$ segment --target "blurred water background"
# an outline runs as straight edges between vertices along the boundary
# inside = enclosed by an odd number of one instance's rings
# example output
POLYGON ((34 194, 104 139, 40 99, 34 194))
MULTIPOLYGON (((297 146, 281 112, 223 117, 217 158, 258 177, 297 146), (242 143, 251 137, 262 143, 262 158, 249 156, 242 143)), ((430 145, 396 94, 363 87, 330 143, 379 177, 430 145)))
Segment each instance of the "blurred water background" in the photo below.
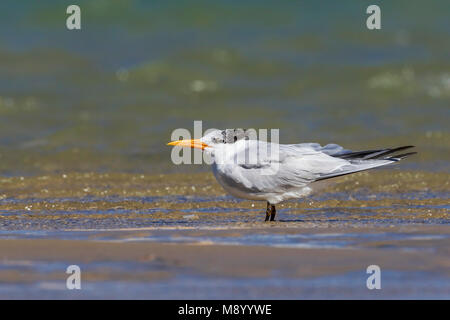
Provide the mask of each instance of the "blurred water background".
POLYGON ((110 171, 154 173, 179 171, 208 170, 202 166, 174 166, 170 160, 170 148, 166 146, 175 127, 193 130, 193 120, 203 120, 203 128, 280 128, 280 139, 282 143, 315 142, 325 143, 334 142, 350 148, 371 148, 409 144, 418 145, 420 154, 401 165, 405 168, 446 172, 450 167, 449 139, 450 91, 450 1, 377 1, 381 8, 382 29, 373 31, 366 29, 366 8, 374 1, 157 1, 115 0, 77 1, 82 13, 82 31, 66 30, 66 9, 73 1, 17 1, 3 0, 0 11, 0 174, 4 176, 80 171, 106 172, 110 171))

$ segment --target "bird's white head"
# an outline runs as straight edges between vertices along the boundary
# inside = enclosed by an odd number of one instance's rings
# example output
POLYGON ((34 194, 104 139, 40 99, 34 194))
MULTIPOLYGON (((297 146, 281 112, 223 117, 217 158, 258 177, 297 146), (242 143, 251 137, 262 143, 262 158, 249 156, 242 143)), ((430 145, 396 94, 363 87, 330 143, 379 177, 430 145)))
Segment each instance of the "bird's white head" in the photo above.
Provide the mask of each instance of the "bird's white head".
POLYGON ((179 146, 195 148, 211 152, 216 148, 225 145, 231 145, 241 140, 250 140, 252 137, 252 130, 238 129, 228 129, 224 130, 212 129, 201 138, 199 139, 188 139, 169 142, 168 145, 175 146, 179 145, 179 146))

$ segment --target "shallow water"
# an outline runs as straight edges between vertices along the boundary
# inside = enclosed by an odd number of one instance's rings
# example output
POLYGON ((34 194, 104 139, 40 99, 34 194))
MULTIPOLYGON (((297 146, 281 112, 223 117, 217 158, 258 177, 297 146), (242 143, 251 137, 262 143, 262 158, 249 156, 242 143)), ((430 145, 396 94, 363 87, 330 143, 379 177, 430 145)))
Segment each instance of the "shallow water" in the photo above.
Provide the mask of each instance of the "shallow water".
MULTIPOLYGON (((5 230, 27 230, 109 229, 135 227, 194 226, 223 226, 258 223, 263 219, 264 203, 240 200, 227 195, 210 174, 154 175, 75 173, 71 174, 8 178, 0 180, 2 190, 0 208, 0 226, 5 230)), ((332 224, 372 223, 383 224, 421 223, 426 224, 446 224, 448 219, 450 182, 447 175, 423 172, 391 170, 360 173, 339 179, 325 190, 302 201, 291 201, 278 205, 277 219, 284 224, 326 222, 332 224)))
POLYGON ((208 170, 203 166, 176 166, 169 162, 170 148, 165 145, 173 129, 186 128, 193 132, 193 120, 203 120, 203 128, 279 128, 281 143, 311 142, 337 143, 353 150, 415 144, 420 154, 404 164, 405 168, 448 171, 450 139, 448 128, 450 93, 449 3, 445 1, 401 1, 383 3, 382 30, 368 31, 365 25, 367 3, 350 1, 293 2, 225 1, 179 1, 172 3, 150 1, 78 1, 83 13, 82 30, 70 32, 65 29, 65 3, 46 0, 28 4, 6 0, 0 21, 0 174, 8 176, 77 171, 146 173, 208 170))
MULTIPOLYGON (((276 297, 280 299, 354 299, 357 295, 358 299, 388 299, 399 298, 399 292, 407 292, 400 296, 406 299, 440 299, 449 297, 448 283, 442 283, 440 277, 432 274, 422 273, 408 273, 391 271, 386 273, 384 279, 389 285, 383 288, 383 293, 371 291, 361 287, 361 283, 365 283, 367 275, 363 272, 356 272, 338 276, 303 279, 280 278, 272 279, 263 278, 250 280, 246 279, 211 278, 207 277, 189 276, 178 277, 167 281, 157 281, 150 283, 141 283, 137 282, 127 283, 119 282, 89 283, 83 287, 82 292, 68 291, 63 283, 56 281, 49 281, 31 285, 24 285, 14 286, 10 285, 0 286, 0 296, 7 296, 11 298, 23 298, 23 290, 27 290, 29 298, 42 299, 58 297, 64 299, 82 299, 88 297, 94 299, 115 299, 119 297, 123 299, 186 299, 185 291, 189 290, 189 299, 223 299, 223 297, 232 297, 236 299, 267 299, 267 297, 276 297)), ((125 266, 131 268, 134 266, 125 266)))
POLYGON ((450 298, 449 256, 449 202, 450 188, 448 176, 436 173, 398 170, 377 170, 343 177, 322 192, 301 201, 289 201, 278 206, 277 222, 263 223, 265 203, 239 200, 228 196, 214 180, 212 174, 179 174, 159 175, 78 173, 25 177, 13 177, 1 179, 0 228, 0 298, 186 298, 183 292, 189 290, 189 298, 366 298, 450 298), (76 263, 82 268, 83 286, 81 293, 65 290, 65 267, 76 263), (380 292, 369 291, 365 285, 366 267, 373 264, 381 266, 384 286, 380 292))

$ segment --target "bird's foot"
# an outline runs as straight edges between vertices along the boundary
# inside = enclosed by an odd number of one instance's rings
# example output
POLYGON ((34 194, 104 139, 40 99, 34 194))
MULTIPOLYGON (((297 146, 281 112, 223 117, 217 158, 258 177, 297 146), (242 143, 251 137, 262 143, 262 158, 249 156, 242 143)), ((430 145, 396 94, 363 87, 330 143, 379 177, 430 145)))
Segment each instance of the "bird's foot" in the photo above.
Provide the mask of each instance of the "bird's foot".
POLYGON ((265 222, 269 221, 271 217, 271 212, 270 211, 266 211, 266 213, 265 222))
POLYGON ((271 210, 270 221, 275 221, 276 210, 274 205, 271 205, 271 210))
POLYGON ((265 221, 275 221, 276 210, 274 205, 271 205, 268 201, 267 203, 266 216, 265 221))
POLYGON ((271 217, 271 207, 269 203, 270 202, 267 202, 267 206, 266 213, 265 222, 269 221, 269 220, 271 217))

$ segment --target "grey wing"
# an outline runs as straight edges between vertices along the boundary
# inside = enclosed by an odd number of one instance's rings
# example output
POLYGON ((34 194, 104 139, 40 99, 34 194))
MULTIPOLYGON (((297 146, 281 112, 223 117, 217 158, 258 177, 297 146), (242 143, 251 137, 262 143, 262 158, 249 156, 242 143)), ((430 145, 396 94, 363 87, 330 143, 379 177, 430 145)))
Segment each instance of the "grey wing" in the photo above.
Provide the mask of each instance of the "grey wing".
POLYGON ((315 143, 308 143, 292 145, 281 145, 256 141, 258 145, 258 162, 251 164, 242 164, 233 168, 234 176, 237 177, 253 190, 257 190, 261 192, 285 191, 294 188, 303 187, 312 182, 336 177, 374 168, 395 162, 410 154, 401 155, 396 157, 386 157, 387 154, 404 149, 408 147, 360 152, 353 152, 335 144, 330 144, 323 147, 315 143), (370 153, 375 158, 369 157, 370 153))
POLYGON ((411 152, 402 154, 392 155, 394 154, 407 149, 413 148, 415 146, 404 146, 393 148, 388 148, 372 150, 354 151, 346 149, 336 144, 329 144, 322 146, 317 143, 301 143, 303 144, 287 145, 284 147, 292 152, 300 152, 308 149, 323 153, 335 158, 346 160, 348 163, 336 169, 329 172, 322 172, 319 177, 317 177, 315 181, 327 179, 357 172, 370 169, 388 164, 399 161, 411 155, 416 154, 416 152, 411 152))
POLYGON ((294 152, 306 152, 310 151, 321 152, 331 156, 335 155, 351 153, 352 151, 344 148, 341 146, 333 143, 322 146, 318 143, 301 143, 299 144, 280 145, 287 151, 290 150, 294 152))
MULTIPOLYGON (((284 192, 294 188, 299 188, 304 187, 310 183, 316 181, 322 177, 345 169, 344 167, 350 164, 349 161, 331 156, 326 153, 321 151, 316 145, 305 144, 299 145, 281 145, 256 141, 248 141, 247 143, 253 150, 257 150, 257 161, 253 163, 243 163, 226 165, 222 169, 228 178, 234 180, 233 185, 240 185, 245 189, 257 192, 284 192), (256 143, 258 146, 251 146, 256 143)), ((249 154, 248 148, 240 150, 249 154)), ((327 150, 329 153, 331 149, 329 146, 327 150)), ((341 150, 339 147, 335 150, 341 150)))
POLYGON ((331 156, 340 158, 345 159, 368 160, 375 159, 383 160, 388 159, 392 160, 405 157, 414 154, 416 152, 403 154, 395 156, 388 156, 403 150, 409 149, 415 147, 410 145, 393 148, 376 149, 359 151, 354 151, 346 149, 339 145, 335 144, 329 144, 322 146, 317 143, 300 143, 302 144, 282 145, 285 149, 290 149, 295 151, 300 150, 308 150, 308 149, 324 153, 331 156))

